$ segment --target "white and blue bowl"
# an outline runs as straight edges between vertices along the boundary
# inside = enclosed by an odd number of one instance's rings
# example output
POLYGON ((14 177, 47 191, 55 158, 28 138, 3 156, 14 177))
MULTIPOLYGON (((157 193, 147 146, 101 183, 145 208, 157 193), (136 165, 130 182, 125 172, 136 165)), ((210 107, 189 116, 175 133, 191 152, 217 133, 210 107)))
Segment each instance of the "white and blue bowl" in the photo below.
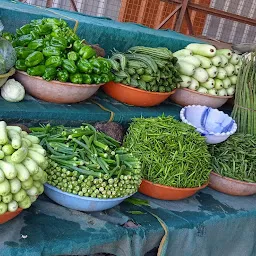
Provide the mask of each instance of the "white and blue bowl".
POLYGON ((197 131, 201 133, 201 135, 206 137, 206 142, 209 144, 215 144, 220 143, 226 140, 231 135, 235 133, 237 129, 237 125, 235 121, 228 115, 223 112, 213 108, 205 106, 197 105, 190 105, 181 109, 180 113, 180 117, 183 122, 195 127, 197 131))
POLYGON ((109 209, 115 207, 127 198, 133 195, 131 195, 124 197, 120 198, 106 199, 101 199, 88 197, 80 196, 62 191, 59 189, 46 183, 45 185, 44 183, 44 193, 51 199, 58 204, 68 208, 80 211, 89 212, 101 211, 109 209))

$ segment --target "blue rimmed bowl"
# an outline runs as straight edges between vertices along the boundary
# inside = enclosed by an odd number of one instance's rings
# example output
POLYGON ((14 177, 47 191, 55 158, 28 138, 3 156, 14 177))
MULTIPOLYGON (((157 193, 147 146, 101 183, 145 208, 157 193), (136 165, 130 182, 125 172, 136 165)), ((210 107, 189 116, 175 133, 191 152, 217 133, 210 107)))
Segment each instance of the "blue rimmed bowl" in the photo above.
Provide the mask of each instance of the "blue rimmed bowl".
POLYGON ((206 136, 206 142, 209 144, 215 144, 220 143, 228 139, 228 137, 235 133, 237 129, 237 125, 235 121, 228 115, 223 112, 213 108, 205 106, 197 105, 190 105, 183 108, 180 112, 180 117, 183 122, 188 124, 196 128, 198 132, 200 132, 202 136, 206 136))
POLYGON ((89 212, 101 211, 109 209, 115 207, 127 198, 133 195, 131 195, 124 197, 120 198, 106 199, 101 199, 89 197, 80 196, 62 191, 59 189, 46 183, 45 185, 44 183, 44 193, 51 199, 58 204, 68 208, 80 211, 89 212))

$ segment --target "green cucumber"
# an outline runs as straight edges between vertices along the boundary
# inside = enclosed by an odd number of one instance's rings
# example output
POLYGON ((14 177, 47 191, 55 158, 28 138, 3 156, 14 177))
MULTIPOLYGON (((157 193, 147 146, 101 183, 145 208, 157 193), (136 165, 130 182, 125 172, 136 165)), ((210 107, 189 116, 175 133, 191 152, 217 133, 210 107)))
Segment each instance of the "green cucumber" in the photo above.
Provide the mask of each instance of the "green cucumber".
POLYGON ((228 95, 226 89, 223 88, 217 91, 218 96, 227 96, 228 95))
POLYGON ((192 56, 193 55, 191 50, 186 49, 182 49, 182 50, 177 51, 174 53, 173 54, 174 57, 178 58, 180 56, 192 56))
POLYGON ((216 66, 212 66, 211 68, 207 69, 206 70, 210 78, 215 78, 217 76, 218 70, 216 66))
POLYGON ((203 87, 199 87, 197 91, 197 92, 205 94, 207 94, 208 90, 207 89, 203 87))
POLYGON ((12 154, 11 158, 12 162, 17 163, 15 164, 20 163, 27 157, 28 154, 28 152, 27 148, 23 147, 20 148, 12 154))
POLYGON ((178 62, 179 66, 179 71, 182 75, 191 76, 194 74, 196 68, 195 66, 184 61, 180 61, 178 62))
POLYGON ((230 58, 230 63, 234 65, 237 65, 240 59, 240 56, 238 54, 234 53, 233 52, 231 59, 230 58))
POLYGON ((22 129, 18 126, 6 126, 7 131, 12 130, 17 131, 15 132, 21 133, 22 129))
POLYGON ((12 201, 13 197, 11 193, 7 194, 9 195, 2 196, 2 202, 6 204, 10 203, 12 201))
POLYGON ((240 65, 235 65, 235 75, 238 75, 241 67, 240 65))
POLYGON ((202 44, 192 43, 187 46, 186 45, 186 49, 191 50, 195 55, 199 55, 207 57, 214 57, 216 54, 216 48, 214 46, 207 44, 202 44))
POLYGON ((24 189, 20 189, 20 191, 13 195, 13 199, 18 202, 23 201, 26 196, 26 191, 24 189))
POLYGON ((226 78, 222 80, 223 84, 223 88, 227 89, 231 86, 231 82, 230 78, 226 77, 228 78, 226 78))
POLYGON ((16 201, 12 200, 12 201, 8 203, 8 211, 11 212, 15 212, 18 208, 18 203, 16 201))
POLYGON ((211 58, 211 61, 214 66, 219 67, 221 65, 222 61, 221 57, 219 56, 215 56, 211 58))
POLYGON ((198 81, 196 79, 192 78, 191 79, 191 83, 188 88, 192 90, 197 90, 199 87, 200 86, 198 81))
POLYGON ((228 65, 228 59, 223 55, 219 55, 221 59, 221 63, 220 67, 224 68, 224 67, 228 65))
POLYGON ((8 155, 12 155, 15 151, 15 150, 12 146, 11 144, 7 144, 2 147, 2 152, 3 150, 4 154, 8 156, 8 155))
POLYGON ((14 164, 15 168, 17 171, 17 178, 22 182, 28 180, 30 176, 30 174, 26 167, 22 164, 18 163, 20 164, 14 164))
POLYGON ((182 82, 179 83, 182 88, 185 88, 190 86, 192 81, 191 77, 185 75, 181 75, 180 78, 181 76, 182 82))
POLYGON ((11 129, 7 131, 9 137, 11 141, 11 144, 14 149, 19 149, 21 146, 21 137, 19 133, 11 129))
POLYGON ((227 92, 227 93, 229 96, 233 96, 235 92, 235 86, 232 86, 227 89, 226 88, 227 92))
POLYGON ((1 215, 7 212, 8 207, 7 204, 6 204, 2 202, 0 202, 0 215, 1 215))
POLYGON ((4 145, 8 143, 7 129, 6 128, 7 126, 5 122, 4 121, 0 121, 0 145, 4 145))
POLYGON ((220 55, 224 55, 227 59, 231 59, 232 55, 232 51, 228 49, 219 49, 216 51, 216 55, 218 56, 220 55))
POLYGON ((35 161, 30 158, 26 157, 22 163, 27 168, 31 175, 34 175, 35 174, 39 171, 39 167, 35 161))
POLYGON ((4 181, 0 183, 0 196, 5 196, 9 194, 10 192, 10 184, 8 180, 6 178, 4 181))
POLYGON ((207 69, 212 67, 212 63, 210 59, 206 57, 198 55, 195 55, 193 56, 199 59, 201 63, 200 66, 203 68, 207 69))
POLYGON ((200 67, 201 63, 201 62, 197 57, 193 56, 181 56, 176 58, 178 58, 178 61, 183 61, 187 63, 191 64, 196 67, 200 67))
POLYGON ((224 68, 227 73, 227 75, 228 77, 234 75, 235 73, 235 66, 230 63, 227 63, 229 64, 225 67, 224 68))
POLYGON ((6 178, 8 179, 12 179, 16 177, 17 176, 17 172, 13 164, 0 160, 0 168, 4 173, 6 178))
POLYGON ((230 77, 229 78, 231 82, 231 85, 236 85, 237 81, 237 75, 234 75, 230 77))
POLYGON ((33 185, 33 180, 31 176, 30 175, 29 179, 28 179, 25 181, 21 182, 22 189, 26 190, 31 188, 33 185))
POLYGON ((208 94, 215 96, 217 96, 217 92, 216 89, 210 89, 209 91, 208 89, 208 94))
POLYGON ((225 69, 223 68, 218 68, 218 71, 217 78, 222 80, 226 78, 227 77, 227 73, 225 69))
POLYGON ((198 82, 203 83, 207 81, 209 77, 208 73, 202 68, 198 67, 200 68, 196 68, 195 73, 194 72, 193 78, 197 80, 198 82))
POLYGON ((11 193, 14 194, 18 192, 21 188, 21 183, 19 179, 15 178, 9 181, 11 190, 11 193))
POLYGON ((31 135, 27 135, 25 138, 29 140, 33 143, 35 144, 39 144, 40 142, 39 138, 38 138, 35 136, 31 135))
POLYGON ((223 88, 223 81, 219 79, 216 78, 215 81, 215 89, 217 89, 218 90, 223 88))
POLYGON ((19 207, 23 209, 26 209, 30 207, 31 206, 31 202, 29 196, 27 196, 20 202, 18 202, 19 207))
POLYGON ((215 85, 215 82, 213 78, 209 78, 206 82, 202 83, 200 83, 201 88, 202 87, 205 87, 207 89, 213 89, 215 85))

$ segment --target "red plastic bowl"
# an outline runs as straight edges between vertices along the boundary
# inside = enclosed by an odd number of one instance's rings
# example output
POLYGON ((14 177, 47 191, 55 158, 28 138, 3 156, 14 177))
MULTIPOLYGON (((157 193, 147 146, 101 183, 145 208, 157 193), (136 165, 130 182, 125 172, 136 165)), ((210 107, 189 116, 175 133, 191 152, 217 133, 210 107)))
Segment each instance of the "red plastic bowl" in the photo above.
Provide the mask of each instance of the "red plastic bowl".
POLYGON ((161 103, 166 100, 169 96, 175 93, 175 90, 166 93, 156 92, 151 92, 135 88, 119 83, 112 82, 108 82, 102 87, 105 93, 112 97, 113 98, 123 103, 134 106, 144 107, 148 107, 157 105, 161 103))
POLYGON ((155 184, 147 180, 143 179, 141 184, 139 188, 139 192, 153 198, 164 200, 180 200, 189 197, 193 195, 200 190, 204 188, 208 185, 208 182, 202 186, 201 187, 191 188, 179 188, 168 186, 157 184, 155 184))
POLYGON ((0 216, 0 224, 3 224, 14 218, 21 213, 23 209, 19 208, 14 212, 7 212, 1 215, 0 216))

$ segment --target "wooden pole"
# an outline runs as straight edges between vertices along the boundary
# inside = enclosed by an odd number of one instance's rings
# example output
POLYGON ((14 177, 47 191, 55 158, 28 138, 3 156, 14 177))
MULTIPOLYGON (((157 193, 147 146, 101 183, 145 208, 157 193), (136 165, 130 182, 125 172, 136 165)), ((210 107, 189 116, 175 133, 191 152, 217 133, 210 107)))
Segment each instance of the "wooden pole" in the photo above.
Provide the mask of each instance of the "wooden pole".
POLYGON ((175 31, 180 32, 183 21, 187 8, 189 0, 183 0, 182 3, 182 5, 179 16, 176 23, 175 27, 175 31))

